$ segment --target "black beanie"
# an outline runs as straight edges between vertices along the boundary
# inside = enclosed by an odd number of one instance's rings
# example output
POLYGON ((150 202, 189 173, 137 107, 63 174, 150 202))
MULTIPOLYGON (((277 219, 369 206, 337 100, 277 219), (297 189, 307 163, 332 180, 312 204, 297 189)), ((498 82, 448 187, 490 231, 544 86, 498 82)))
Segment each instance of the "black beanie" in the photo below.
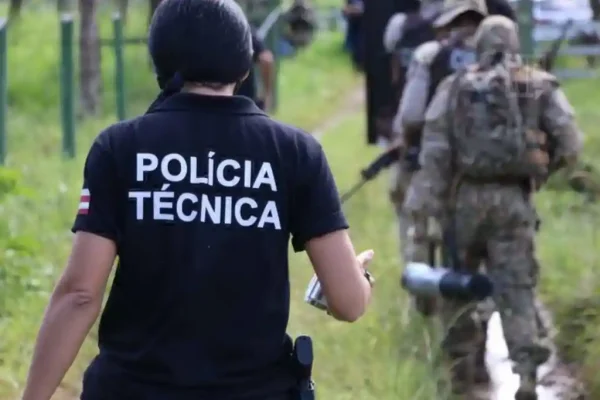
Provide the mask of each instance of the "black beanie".
POLYGON ((252 66, 252 47, 250 26, 242 10, 234 0, 162 0, 155 12, 150 25, 148 45, 159 81, 169 79, 177 73, 186 81, 226 84, 236 83, 242 80, 252 66))

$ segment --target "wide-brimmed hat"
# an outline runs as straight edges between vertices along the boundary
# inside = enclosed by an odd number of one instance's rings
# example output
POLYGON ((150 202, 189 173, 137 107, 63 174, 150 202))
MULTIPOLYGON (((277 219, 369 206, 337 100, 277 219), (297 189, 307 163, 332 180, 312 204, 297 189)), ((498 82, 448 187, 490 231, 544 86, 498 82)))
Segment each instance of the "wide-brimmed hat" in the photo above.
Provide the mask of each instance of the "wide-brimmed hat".
POLYGON ((438 18, 433 23, 433 27, 440 28, 446 26, 462 14, 469 11, 480 13, 482 17, 488 16, 488 12, 485 0, 445 0, 444 3, 442 12, 438 18))

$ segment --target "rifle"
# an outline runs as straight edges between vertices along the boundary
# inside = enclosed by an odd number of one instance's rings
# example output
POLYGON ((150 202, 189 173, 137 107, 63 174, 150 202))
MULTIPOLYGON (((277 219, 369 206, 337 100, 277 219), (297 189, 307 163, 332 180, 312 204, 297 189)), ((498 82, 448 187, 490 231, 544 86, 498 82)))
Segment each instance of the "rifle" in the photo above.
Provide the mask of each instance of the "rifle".
POLYGON ((380 155, 364 169, 360 172, 361 178, 353 187, 341 196, 341 202, 343 203, 355 194, 365 184, 376 177, 382 170, 387 168, 400 159, 402 152, 403 146, 400 144, 393 146, 380 155))
POLYGON ((538 62, 539 67, 543 69, 548 72, 552 70, 562 44, 566 38, 569 30, 574 22, 572 19, 568 19, 563 25, 561 29, 561 33, 557 39, 555 39, 551 45, 549 50, 544 53, 538 62))
MULTIPOLYGON (((361 171, 361 179, 349 190, 341 196, 341 201, 344 202, 350 198, 368 182, 373 179, 383 170, 389 167, 395 162, 399 160, 402 155, 404 147, 401 143, 393 146, 377 157, 374 161, 361 171)), ((554 40, 549 50, 544 53, 537 62, 538 66, 548 72, 552 70, 562 44, 566 38, 568 32, 574 21, 570 19, 565 22, 561 29, 561 33, 558 38, 554 40)))

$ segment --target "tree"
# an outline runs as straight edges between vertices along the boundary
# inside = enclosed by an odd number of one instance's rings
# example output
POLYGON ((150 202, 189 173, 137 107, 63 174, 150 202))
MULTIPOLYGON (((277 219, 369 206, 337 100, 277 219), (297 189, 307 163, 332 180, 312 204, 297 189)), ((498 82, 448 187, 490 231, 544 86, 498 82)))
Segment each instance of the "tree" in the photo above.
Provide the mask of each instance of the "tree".
POLYGON ((98 113, 100 107, 101 75, 101 55, 99 33, 98 27, 96 21, 98 0, 79 0, 80 24, 80 39, 79 43, 80 57, 80 83, 81 111, 87 115, 92 115, 98 113))
POLYGON ((600 0, 589 0, 589 5, 592 12, 594 22, 595 21, 599 21, 600 19, 600 0))
POLYGON ((117 8, 119 11, 123 24, 125 24, 127 20, 128 10, 129 4, 129 0, 117 0, 117 8))
POLYGON ((8 14, 9 16, 9 20, 11 20, 18 17, 20 14, 22 8, 23 2, 23 0, 10 0, 9 10, 8 14))
POLYGON ((148 24, 150 24, 150 22, 155 11, 161 1, 162 0, 149 0, 149 13, 148 24))

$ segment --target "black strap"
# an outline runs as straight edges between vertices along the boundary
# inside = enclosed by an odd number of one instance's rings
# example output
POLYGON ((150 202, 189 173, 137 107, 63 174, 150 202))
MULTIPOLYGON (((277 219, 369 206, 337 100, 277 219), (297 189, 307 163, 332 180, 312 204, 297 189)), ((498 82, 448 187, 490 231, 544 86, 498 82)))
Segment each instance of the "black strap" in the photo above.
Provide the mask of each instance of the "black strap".
MULTIPOLYGON (((154 109, 168 98, 173 95, 180 92, 183 87, 184 83, 183 77, 179 73, 175 73, 171 78, 167 80, 158 96, 151 104, 146 113, 151 113, 154 109)), ((159 85, 161 86, 162 79, 159 78, 159 85)))

